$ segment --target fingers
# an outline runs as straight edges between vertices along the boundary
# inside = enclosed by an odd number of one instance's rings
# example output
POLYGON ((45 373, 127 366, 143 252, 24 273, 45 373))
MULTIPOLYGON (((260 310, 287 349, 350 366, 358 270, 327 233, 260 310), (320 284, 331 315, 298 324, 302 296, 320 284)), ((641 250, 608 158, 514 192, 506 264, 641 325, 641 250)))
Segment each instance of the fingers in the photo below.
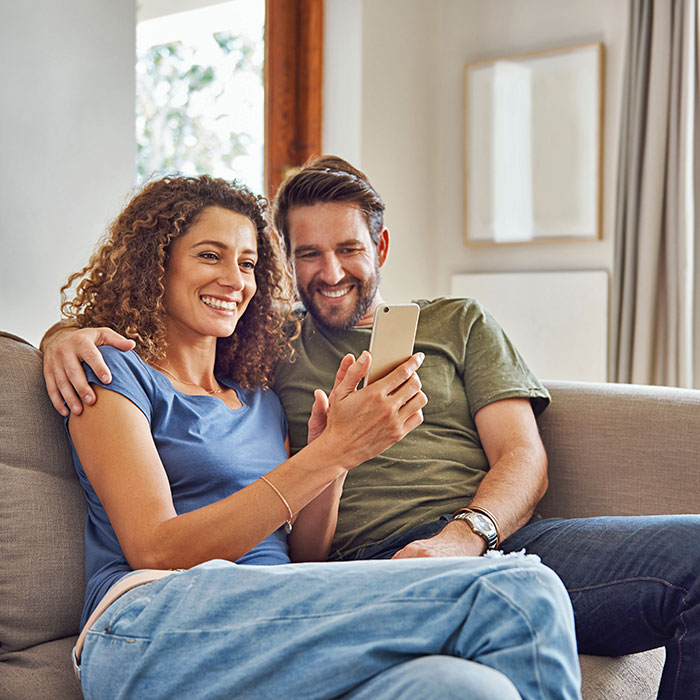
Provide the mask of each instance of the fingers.
POLYGON ((134 347, 134 342, 107 328, 91 329, 76 329, 72 328, 61 331, 62 337, 47 345, 44 356, 44 375, 49 396, 56 410, 63 415, 67 415, 68 409, 77 415, 82 412, 83 402, 89 405, 96 401, 96 395, 89 383, 82 366, 84 360, 103 384, 111 382, 111 374, 99 350, 98 345, 110 344, 122 350, 128 350, 134 347))
MULTIPOLYGON (((371 357, 367 351, 363 351, 357 360, 349 362, 344 375, 340 381, 336 380, 336 385, 332 393, 340 399, 345 397, 354 392, 359 383, 366 375, 369 369, 371 361, 371 357)), ((343 358, 338 372, 338 376, 344 368, 344 364, 348 358, 352 358, 352 355, 348 355, 343 358)))
POLYGON ((54 407, 62 415, 67 416, 69 412, 79 415, 82 411, 82 404, 71 383, 67 378, 62 368, 58 368, 51 370, 44 369, 44 373, 48 392, 54 407))
POLYGON ((412 356, 385 377, 373 384, 379 387, 388 394, 393 392, 408 380, 420 367, 425 357, 423 353, 419 352, 412 356))
POLYGON ((93 393, 88 384, 81 362, 85 362, 103 383, 110 383, 112 378, 111 373, 102 355, 95 344, 91 342, 86 342, 79 345, 76 345, 73 352, 64 354, 66 371, 71 381, 82 397, 86 392, 90 394, 93 393))
POLYGON ((52 404, 56 411, 65 416, 69 415, 69 410, 65 404, 64 399, 58 387, 52 372, 47 371, 47 367, 45 365, 43 369, 47 391, 52 404))
POLYGON ((96 399, 94 392, 88 381, 78 357, 72 355, 64 357, 61 362, 54 364, 53 371, 55 383, 60 394, 72 413, 79 415, 82 411, 83 401, 87 404, 93 404, 96 399))
POLYGON ((99 329, 99 333, 97 341, 97 345, 110 345, 122 351, 126 351, 134 349, 135 345, 134 341, 126 338, 113 330, 105 327, 99 329))
POLYGON ((348 354, 343 357, 341 361, 335 377, 334 384, 333 389, 332 387, 331 396, 335 392, 336 388, 341 384, 347 373, 348 369, 352 366, 355 361, 354 355, 348 354))

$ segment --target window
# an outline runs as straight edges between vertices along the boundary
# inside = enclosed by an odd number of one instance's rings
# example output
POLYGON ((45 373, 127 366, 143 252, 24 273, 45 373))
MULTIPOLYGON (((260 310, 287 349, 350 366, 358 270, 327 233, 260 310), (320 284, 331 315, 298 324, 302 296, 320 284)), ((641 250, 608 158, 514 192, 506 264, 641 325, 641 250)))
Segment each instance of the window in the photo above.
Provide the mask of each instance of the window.
MULTIPOLYGON (((258 193, 263 190, 264 97, 263 80, 265 6, 260 0, 234 0, 215 5, 144 19, 137 25, 136 102, 137 171, 139 181, 168 172, 178 172, 189 175, 205 173, 228 179, 239 179, 258 193)), ((142 12, 148 9, 148 3, 143 3, 142 12)))

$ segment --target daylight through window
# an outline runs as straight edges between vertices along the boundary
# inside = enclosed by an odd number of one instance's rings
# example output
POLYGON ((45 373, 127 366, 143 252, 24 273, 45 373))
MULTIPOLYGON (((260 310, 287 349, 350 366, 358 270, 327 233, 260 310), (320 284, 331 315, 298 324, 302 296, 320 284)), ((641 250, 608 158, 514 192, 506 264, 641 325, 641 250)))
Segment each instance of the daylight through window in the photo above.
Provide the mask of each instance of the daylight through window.
POLYGON ((256 192, 263 192, 264 91, 263 86, 263 59, 264 3, 259 0, 234 0, 225 3, 142 21, 137 26, 136 107, 137 172, 139 182, 163 173, 206 174, 243 181, 256 192))

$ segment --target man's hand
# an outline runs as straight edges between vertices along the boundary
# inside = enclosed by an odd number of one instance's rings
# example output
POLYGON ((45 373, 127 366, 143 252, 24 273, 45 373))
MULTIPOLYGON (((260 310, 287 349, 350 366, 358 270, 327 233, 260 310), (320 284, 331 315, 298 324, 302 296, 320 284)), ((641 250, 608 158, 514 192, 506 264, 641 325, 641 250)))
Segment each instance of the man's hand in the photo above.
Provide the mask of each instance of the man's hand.
POLYGON ((484 553, 486 546, 484 539, 472 532, 467 523, 460 521, 454 521, 447 524, 440 533, 430 538, 413 541, 397 552, 392 558, 394 559, 405 558, 464 556, 479 556, 484 553))
POLYGON ((111 382, 111 374, 98 349, 102 345, 111 345, 123 351, 134 349, 135 343, 108 328, 93 328, 79 329, 72 327, 66 327, 45 338, 43 345, 44 354, 43 371, 48 393, 54 407, 61 415, 68 416, 69 410, 78 416, 82 411, 82 401, 92 405, 96 399, 95 393, 90 386, 81 365, 84 360, 104 383, 111 382))

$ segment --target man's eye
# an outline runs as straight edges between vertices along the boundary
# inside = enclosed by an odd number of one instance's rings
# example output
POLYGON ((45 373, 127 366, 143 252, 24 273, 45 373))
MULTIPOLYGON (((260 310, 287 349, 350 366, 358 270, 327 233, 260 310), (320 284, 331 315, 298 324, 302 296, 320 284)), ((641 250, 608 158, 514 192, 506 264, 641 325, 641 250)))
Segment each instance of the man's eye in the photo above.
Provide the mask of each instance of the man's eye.
POLYGON ((314 251, 310 252, 297 254, 295 256, 296 259, 302 259, 300 260, 311 259, 317 257, 318 257, 319 253, 314 251))
POLYGON ((354 247, 349 247, 345 248, 342 248, 340 251, 341 254, 352 254, 356 253, 361 249, 354 247))

